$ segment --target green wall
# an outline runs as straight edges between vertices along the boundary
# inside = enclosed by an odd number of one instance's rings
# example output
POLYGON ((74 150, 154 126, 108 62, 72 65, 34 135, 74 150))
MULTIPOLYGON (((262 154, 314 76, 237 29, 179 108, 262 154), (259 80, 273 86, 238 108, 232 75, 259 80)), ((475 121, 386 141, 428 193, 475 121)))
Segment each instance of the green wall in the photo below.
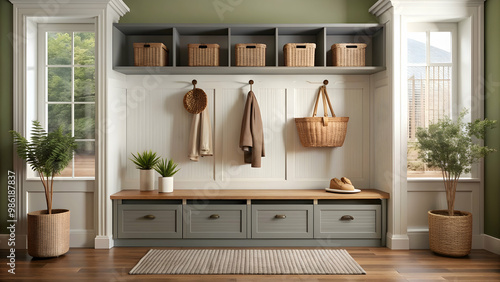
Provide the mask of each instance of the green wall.
MULTIPOLYGON (((500 57, 499 53, 500 39, 500 0, 487 0, 485 4, 485 102, 485 116, 489 119, 500 121, 500 57)), ((496 128, 487 132, 485 140, 486 145, 496 148, 498 151, 487 157, 485 161, 485 204, 484 208, 485 220, 484 224, 485 228, 484 233, 500 239, 500 134, 500 123, 496 128)))
POLYGON ((354 23, 377 22, 376 18, 367 11, 377 0, 256 0, 150 0, 146 1, 140 0, 123 0, 130 8, 131 12, 125 15, 119 22, 126 23, 252 23, 354 23))
POLYGON ((12 35, 12 4, 7 0, 0 0, 0 153, 0 229, 1 233, 7 233, 6 225, 7 215, 7 178, 8 170, 12 170, 12 164, 13 154, 11 138, 8 131, 12 129, 13 114, 12 93, 12 68, 13 63, 12 61, 13 51, 11 35, 12 35))

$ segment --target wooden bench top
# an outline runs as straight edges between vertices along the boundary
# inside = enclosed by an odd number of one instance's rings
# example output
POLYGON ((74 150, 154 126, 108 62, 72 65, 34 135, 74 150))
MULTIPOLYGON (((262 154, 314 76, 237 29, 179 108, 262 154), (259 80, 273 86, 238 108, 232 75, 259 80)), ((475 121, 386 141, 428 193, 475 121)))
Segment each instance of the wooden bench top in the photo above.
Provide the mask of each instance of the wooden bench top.
POLYGON ((389 193, 374 189, 362 189, 361 192, 353 194, 344 194, 327 192, 322 189, 292 189, 288 190, 282 189, 231 189, 217 190, 195 189, 178 189, 171 193, 159 193, 158 190, 150 191, 128 190, 123 190, 112 195, 110 199, 123 199, 149 200, 158 199, 162 200, 175 199, 212 199, 255 200, 269 199, 278 200, 288 200, 341 199, 390 199, 389 193))

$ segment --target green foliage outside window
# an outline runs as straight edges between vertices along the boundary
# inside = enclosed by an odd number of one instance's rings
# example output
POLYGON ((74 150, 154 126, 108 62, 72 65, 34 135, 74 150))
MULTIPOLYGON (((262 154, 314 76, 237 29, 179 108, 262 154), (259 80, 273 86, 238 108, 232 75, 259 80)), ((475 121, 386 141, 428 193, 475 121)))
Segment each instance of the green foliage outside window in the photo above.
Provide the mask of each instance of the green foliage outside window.
MULTIPOLYGON (((95 139, 95 91, 95 37, 93 32, 47 32, 47 81, 48 121, 48 131, 51 132, 61 127, 64 133, 70 133, 72 128, 71 104, 62 104, 72 102, 72 94, 74 95, 73 102, 78 103, 74 105, 74 137, 77 139, 95 139), (78 104, 79 102, 90 102, 93 104, 78 104)), ((76 153, 93 153, 93 144, 86 144, 90 142, 78 142, 82 145, 77 149, 76 153)))

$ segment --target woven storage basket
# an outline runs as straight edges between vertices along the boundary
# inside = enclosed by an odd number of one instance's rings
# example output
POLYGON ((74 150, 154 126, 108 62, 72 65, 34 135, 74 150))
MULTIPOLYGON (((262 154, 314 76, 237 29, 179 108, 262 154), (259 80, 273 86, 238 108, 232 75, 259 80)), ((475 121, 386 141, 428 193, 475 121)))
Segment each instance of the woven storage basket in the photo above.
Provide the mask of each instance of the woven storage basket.
POLYGON ((70 227, 70 211, 62 209, 52 209, 52 214, 48 214, 46 210, 41 210, 28 213, 28 254, 34 257, 56 257, 64 254, 69 251, 70 227))
POLYGON ((219 66, 219 54, 220 46, 217 44, 188 44, 188 55, 189 59, 188 64, 190 66, 219 66))
POLYGON ((315 57, 315 53, 316 43, 289 43, 284 45, 283 49, 284 53, 285 66, 302 67, 314 66, 315 57))
POLYGON ((236 66, 265 66, 265 60, 266 44, 236 44, 235 47, 236 66))
POLYGON ((342 43, 340 44, 332 44, 331 48, 333 56, 333 65, 335 66, 350 67, 365 66, 365 54, 366 44, 362 43, 342 43))
POLYGON ((295 118, 295 121, 301 144, 305 147, 341 147, 343 144, 345 139, 349 117, 336 117, 335 115, 329 98, 325 86, 321 86, 317 97, 313 113, 313 117, 295 118), (323 97, 324 117, 316 117, 318 104, 321 95, 323 97), (326 105, 327 101, 333 117, 328 117, 328 113, 326 105))
POLYGON ((448 216, 448 210, 432 210, 428 212, 429 232, 429 239, 430 249, 434 252, 443 255, 455 257, 460 257, 465 256, 470 253, 472 240, 472 213, 461 211, 455 211, 455 216, 448 216))
POLYGON ((134 53, 134 66, 168 66, 168 50, 163 43, 133 43, 134 53))

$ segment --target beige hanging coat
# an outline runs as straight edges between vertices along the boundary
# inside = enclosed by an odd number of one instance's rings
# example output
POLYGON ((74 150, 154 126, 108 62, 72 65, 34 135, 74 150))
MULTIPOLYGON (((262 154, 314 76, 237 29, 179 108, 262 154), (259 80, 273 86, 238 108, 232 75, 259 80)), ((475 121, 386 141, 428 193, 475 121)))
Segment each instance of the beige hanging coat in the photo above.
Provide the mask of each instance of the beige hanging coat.
POLYGON ((251 163, 251 167, 255 167, 257 168, 261 167, 261 157, 265 157, 263 126, 260 109, 254 93, 251 90, 248 94, 242 121, 240 140, 239 146, 244 152, 244 163, 251 163))

